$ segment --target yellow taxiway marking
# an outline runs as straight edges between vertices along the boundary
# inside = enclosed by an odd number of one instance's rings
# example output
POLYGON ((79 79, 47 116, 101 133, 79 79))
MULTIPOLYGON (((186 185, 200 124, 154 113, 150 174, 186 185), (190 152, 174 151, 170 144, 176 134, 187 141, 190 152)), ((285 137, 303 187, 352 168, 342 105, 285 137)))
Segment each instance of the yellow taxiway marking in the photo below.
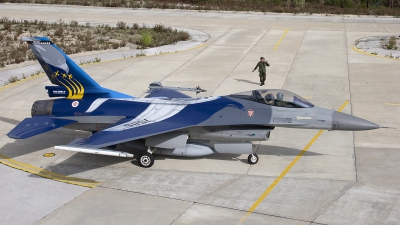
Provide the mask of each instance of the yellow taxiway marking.
POLYGON ((394 103, 385 103, 385 105, 396 106, 400 106, 400 104, 394 103))
POLYGON ((381 58, 395 60, 400 60, 400 59, 396 58, 392 58, 385 56, 377 55, 363 51, 354 46, 352 46, 351 49, 360 53, 366 54, 367 55, 376 57, 381 58))
POLYGON ((15 160, 1 154, 0 155, 0 163, 1 163, 10 167, 17 169, 46 178, 57 181, 76 185, 86 187, 93 188, 99 185, 100 185, 100 183, 92 180, 70 177, 55 173, 41 168, 24 163, 15 160))
POLYGON ((19 80, 15 82, 5 85, 0 87, 0 91, 2 91, 12 86, 16 85, 20 83, 25 82, 30 80, 44 75, 46 73, 41 73, 37 75, 34 75, 34 76, 19 80))
MULTIPOLYGON (((318 132, 312 139, 303 149, 295 158, 285 169, 274 181, 262 194, 253 204, 248 210, 247 212, 237 224, 238 225, 239 225, 243 224, 246 220, 267 196, 281 180, 290 170, 312 145, 318 138, 323 132, 325 130, 319 130, 318 132)), ((349 100, 346 100, 339 109, 339 112, 343 110, 345 106, 349 103, 349 100)))
POLYGON ((278 47, 286 35, 287 33, 290 29, 287 29, 283 27, 279 27, 284 30, 284 32, 278 41, 273 49, 274 52, 278 47))

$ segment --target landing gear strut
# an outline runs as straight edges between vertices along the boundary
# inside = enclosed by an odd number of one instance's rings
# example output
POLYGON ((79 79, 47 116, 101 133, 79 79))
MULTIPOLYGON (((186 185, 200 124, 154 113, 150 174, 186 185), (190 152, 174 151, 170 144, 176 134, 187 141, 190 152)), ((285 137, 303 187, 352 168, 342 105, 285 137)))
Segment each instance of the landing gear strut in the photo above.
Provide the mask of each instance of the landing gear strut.
POLYGON ((248 157, 248 160, 249 164, 256 164, 258 162, 259 158, 257 154, 256 153, 252 153, 254 154, 250 154, 248 157))

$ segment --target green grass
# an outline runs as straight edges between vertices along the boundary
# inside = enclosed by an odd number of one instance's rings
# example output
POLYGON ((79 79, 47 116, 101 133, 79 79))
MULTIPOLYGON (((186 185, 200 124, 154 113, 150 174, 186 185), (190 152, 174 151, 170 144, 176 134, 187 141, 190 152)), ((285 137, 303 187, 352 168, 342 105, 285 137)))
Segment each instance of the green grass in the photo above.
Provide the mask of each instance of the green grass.
POLYGON ((141 45, 145 47, 150 47, 152 45, 153 41, 152 34, 148 31, 146 30, 143 32, 142 33, 141 45))

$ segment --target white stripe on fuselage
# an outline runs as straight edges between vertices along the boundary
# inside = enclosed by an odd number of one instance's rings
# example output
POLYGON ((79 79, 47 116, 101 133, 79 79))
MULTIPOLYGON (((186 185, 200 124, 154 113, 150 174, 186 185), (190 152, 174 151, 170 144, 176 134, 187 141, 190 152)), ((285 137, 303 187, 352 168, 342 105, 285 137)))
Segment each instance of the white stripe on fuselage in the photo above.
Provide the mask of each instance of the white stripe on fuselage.
POLYGON ((176 105, 156 104, 150 104, 147 109, 140 114, 135 118, 128 122, 103 130, 106 131, 120 131, 124 130, 138 127, 151 124, 162 121, 171 117, 175 115, 185 108, 187 106, 185 105, 176 105))
MULTIPOLYGON (((145 103, 156 104, 180 105, 185 105, 194 104, 211 101, 218 99, 220 97, 216 96, 218 97, 200 98, 178 98, 174 99, 154 98, 113 98, 110 100, 128 101, 145 103)), ((98 108, 105 102, 111 98, 99 98, 92 102, 92 103, 88 109, 87 108, 86 113, 88 113, 92 112, 98 108)))
MULTIPOLYGON (((152 98, 130 99, 113 99, 111 100, 129 101, 147 103, 151 104, 141 113, 133 119, 127 122, 118 125, 104 130, 105 131, 120 131, 124 130, 138 127, 151 124, 162 121, 171 117, 177 114, 184 109, 187 105, 201 103, 215 100, 220 97, 212 97, 208 98, 188 99, 168 99, 152 98)), ((86 112, 92 112, 109 99, 96 99, 89 108, 86 112)))
POLYGON ((95 100, 90 106, 86 112, 87 113, 93 112, 95 110, 106 101, 110 98, 99 98, 95 100))

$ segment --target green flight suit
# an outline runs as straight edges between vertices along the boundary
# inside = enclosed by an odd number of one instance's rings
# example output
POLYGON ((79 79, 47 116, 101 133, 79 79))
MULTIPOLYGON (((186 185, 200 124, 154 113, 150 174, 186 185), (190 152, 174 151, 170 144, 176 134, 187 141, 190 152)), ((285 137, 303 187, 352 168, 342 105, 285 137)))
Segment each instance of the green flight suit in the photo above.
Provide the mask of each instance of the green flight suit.
POLYGON ((266 62, 259 61, 254 69, 255 71, 258 67, 259 71, 259 75, 261 84, 262 82, 263 84, 266 79, 266 66, 270 67, 268 66, 271 66, 266 62))

